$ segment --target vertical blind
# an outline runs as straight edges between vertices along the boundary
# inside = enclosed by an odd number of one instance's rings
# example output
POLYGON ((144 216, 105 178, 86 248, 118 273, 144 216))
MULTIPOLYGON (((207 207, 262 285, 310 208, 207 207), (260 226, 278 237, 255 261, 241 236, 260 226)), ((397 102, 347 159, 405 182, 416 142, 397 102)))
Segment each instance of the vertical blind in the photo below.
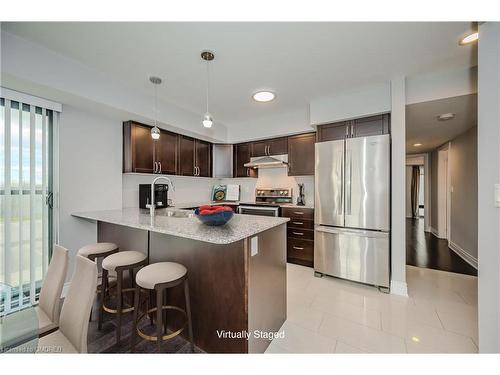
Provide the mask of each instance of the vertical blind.
POLYGON ((52 144, 51 140, 53 111, 40 107, 0 97, 0 208, 1 212, 0 231, 0 283, 4 284, 0 306, 0 314, 5 314, 35 303, 40 286, 47 267, 51 250, 51 186, 52 182, 51 171, 52 144))

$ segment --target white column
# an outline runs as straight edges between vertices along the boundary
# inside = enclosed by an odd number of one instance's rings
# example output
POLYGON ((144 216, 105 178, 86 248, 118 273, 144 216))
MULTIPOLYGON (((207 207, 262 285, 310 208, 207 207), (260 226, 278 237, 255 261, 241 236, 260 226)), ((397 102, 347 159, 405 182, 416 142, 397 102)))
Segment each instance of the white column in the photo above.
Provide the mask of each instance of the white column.
POLYGON ((479 278, 478 282, 479 296, 478 300, 479 308, 479 350, 483 353, 500 351, 500 208, 494 205, 494 185, 500 182, 500 37, 500 23, 489 22, 481 25, 479 30, 478 69, 478 270, 479 278))
POLYGON ((400 76, 391 80, 391 128, 392 148, 391 161, 392 165, 391 188, 391 249, 392 253, 391 276, 391 293, 400 295, 407 296, 406 271, 406 246, 405 231, 406 227, 405 202, 405 177, 406 151, 405 110, 406 101, 405 84, 405 76, 400 76))

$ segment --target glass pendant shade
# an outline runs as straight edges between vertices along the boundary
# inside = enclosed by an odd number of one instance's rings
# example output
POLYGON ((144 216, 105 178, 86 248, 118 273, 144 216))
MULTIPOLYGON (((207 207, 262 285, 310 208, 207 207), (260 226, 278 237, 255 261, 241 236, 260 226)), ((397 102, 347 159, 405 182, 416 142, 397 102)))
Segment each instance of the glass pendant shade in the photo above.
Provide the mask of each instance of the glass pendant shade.
POLYGON ((205 128, 211 128, 213 123, 213 120, 211 114, 207 112, 204 116, 202 123, 205 128))
POLYGON ((154 126, 151 130, 151 137, 155 140, 159 139, 160 137, 160 129, 156 126, 154 126))

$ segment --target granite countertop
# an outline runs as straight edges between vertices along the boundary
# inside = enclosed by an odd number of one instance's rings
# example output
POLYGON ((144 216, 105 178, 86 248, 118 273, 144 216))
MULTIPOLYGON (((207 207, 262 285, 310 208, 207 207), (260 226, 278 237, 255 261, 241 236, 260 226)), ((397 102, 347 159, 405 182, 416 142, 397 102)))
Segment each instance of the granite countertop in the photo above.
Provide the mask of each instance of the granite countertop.
POLYGON ((171 217, 167 216, 168 211, 175 211, 176 209, 169 208, 156 211, 156 215, 152 223, 149 211, 137 208, 124 208, 126 209, 86 212, 77 212, 72 214, 72 216, 94 221, 98 221, 151 231, 210 243, 221 244, 229 244, 250 237, 269 229, 286 223, 290 219, 279 217, 270 217, 250 215, 243 215, 235 214, 233 218, 224 226, 214 227, 203 224, 195 217, 171 217))
MULTIPOLYGON (((181 209, 197 207, 204 205, 237 205, 254 204, 257 202, 253 201, 225 201, 221 202, 207 201, 197 201, 193 202, 179 203, 174 203, 173 207, 181 209)), ((299 208, 307 208, 312 209, 315 207, 312 205, 307 205, 307 204, 303 206, 295 204, 283 203, 285 204, 277 204, 282 207, 299 208)))

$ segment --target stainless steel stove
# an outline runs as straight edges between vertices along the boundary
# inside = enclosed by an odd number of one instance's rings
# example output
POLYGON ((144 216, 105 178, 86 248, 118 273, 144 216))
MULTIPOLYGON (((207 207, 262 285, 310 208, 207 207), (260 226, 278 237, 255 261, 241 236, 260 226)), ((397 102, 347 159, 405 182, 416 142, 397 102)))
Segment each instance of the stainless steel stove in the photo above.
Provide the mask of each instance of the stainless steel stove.
POLYGON ((238 208, 238 213, 265 216, 280 216, 280 206, 292 203, 292 188, 257 188, 255 192, 255 203, 247 203, 241 204, 238 208))

